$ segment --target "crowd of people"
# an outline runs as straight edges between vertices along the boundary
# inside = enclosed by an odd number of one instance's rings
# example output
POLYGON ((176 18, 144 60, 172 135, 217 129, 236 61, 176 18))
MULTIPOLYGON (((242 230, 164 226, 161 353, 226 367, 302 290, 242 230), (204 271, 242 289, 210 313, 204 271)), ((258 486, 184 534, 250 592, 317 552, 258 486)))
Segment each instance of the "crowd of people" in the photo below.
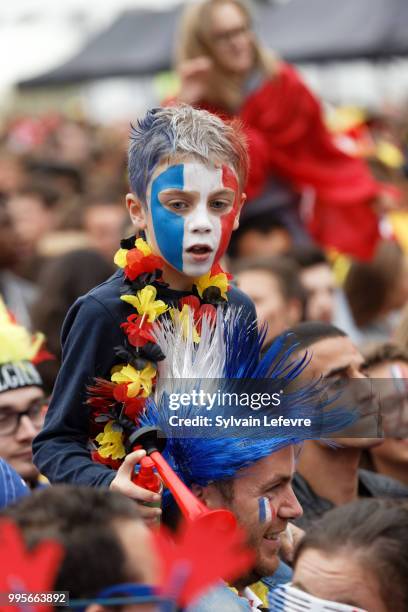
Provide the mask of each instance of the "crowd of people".
POLYGON ((120 607, 125 612, 218 612, 317 609, 403 612, 408 609, 408 231, 406 139, 402 122, 378 120, 350 126, 340 134, 330 131, 322 106, 292 67, 256 42, 247 7, 238 0, 203 0, 186 8, 180 28, 176 66, 180 79, 179 94, 128 125, 101 126, 86 118, 55 115, 10 118, 3 123, 0 148, 0 593, 68 592, 71 600, 14 600, 14 606, 59 605, 98 612, 120 607), (279 401, 261 409, 268 419, 287 418, 289 430, 256 429, 257 412, 238 400, 229 429, 211 425, 225 423, 232 414, 219 398, 204 410, 189 400, 175 409, 169 398, 212 388, 220 380, 225 392, 272 390, 279 401))

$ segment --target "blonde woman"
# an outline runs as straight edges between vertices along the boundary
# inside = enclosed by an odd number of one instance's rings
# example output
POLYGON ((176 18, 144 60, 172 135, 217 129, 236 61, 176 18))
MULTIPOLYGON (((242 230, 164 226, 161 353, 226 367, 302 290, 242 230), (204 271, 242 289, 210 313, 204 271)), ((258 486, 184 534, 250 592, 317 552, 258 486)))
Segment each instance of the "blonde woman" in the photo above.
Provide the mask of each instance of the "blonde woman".
POLYGON ((178 101, 205 108, 222 116, 239 116, 243 121, 250 149, 251 169, 247 190, 248 199, 261 195, 269 177, 276 176, 289 180, 298 190, 310 194, 308 228, 318 243, 353 255, 361 259, 370 259, 379 236, 377 216, 372 206, 381 194, 381 187, 372 177, 365 163, 349 156, 337 149, 323 122, 320 104, 300 79, 295 70, 259 44, 252 29, 250 12, 242 0, 203 0, 196 4, 188 6, 182 18, 177 44, 176 62, 181 84, 178 101))

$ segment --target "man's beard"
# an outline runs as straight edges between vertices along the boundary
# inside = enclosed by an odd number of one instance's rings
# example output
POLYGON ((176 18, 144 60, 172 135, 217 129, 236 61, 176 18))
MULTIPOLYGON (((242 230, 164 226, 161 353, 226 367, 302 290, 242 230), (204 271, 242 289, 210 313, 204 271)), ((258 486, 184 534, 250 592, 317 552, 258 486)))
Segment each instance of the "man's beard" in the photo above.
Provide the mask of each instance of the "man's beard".
MULTIPOLYGON (((257 582, 263 578, 272 575, 277 569, 280 561, 278 555, 276 555, 276 565, 274 569, 267 568, 264 563, 262 563, 260 559, 256 559, 255 567, 252 568, 250 572, 239 578, 233 585, 238 591, 242 590, 246 587, 257 582)), ((247 541, 248 546, 252 548, 256 552, 261 549, 262 539, 258 541, 253 538, 248 538, 247 541)))

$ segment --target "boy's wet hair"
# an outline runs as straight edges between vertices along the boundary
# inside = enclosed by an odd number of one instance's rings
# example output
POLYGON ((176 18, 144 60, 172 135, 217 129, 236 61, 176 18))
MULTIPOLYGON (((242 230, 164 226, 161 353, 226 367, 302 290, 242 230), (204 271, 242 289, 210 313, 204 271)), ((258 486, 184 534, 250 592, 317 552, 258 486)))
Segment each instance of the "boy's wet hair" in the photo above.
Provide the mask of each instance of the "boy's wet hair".
POLYGON ((161 160, 175 156, 190 156, 204 163, 213 161, 224 162, 235 170, 242 190, 246 184, 249 162, 245 138, 238 120, 225 122, 217 116, 203 110, 198 110, 186 105, 152 109, 131 128, 128 158, 128 170, 131 189, 141 202, 146 204, 146 192, 154 170, 161 160))

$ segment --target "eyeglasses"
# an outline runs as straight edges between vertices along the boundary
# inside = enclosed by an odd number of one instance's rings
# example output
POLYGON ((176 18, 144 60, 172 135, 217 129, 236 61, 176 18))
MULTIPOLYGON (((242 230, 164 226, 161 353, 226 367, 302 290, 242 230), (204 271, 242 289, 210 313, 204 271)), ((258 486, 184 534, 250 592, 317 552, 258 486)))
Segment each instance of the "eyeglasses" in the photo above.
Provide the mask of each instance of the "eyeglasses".
POLYGON ((45 398, 39 398, 39 400, 30 405, 30 406, 26 411, 20 412, 7 409, 2 410, 0 407, 0 436, 6 436, 15 434, 18 430, 20 426, 20 421, 23 416, 27 416, 34 427, 39 428, 42 426, 45 411, 47 403, 45 398))
POLYGON ((234 39, 240 36, 248 34, 250 30, 250 26, 247 24, 243 24, 243 25, 232 29, 218 32, 213 34, 213 42, 217 45, 222 46, 229 43, 234 39))
POLYGON ((155 588, 149 585, 128 583, 126 584, 120 584, 105 588, 94 598, 70 600, 68 607, 78 611, 83 610, 90 605, 96 603, 105 606, 119 606, 130 605, 134 606, 152 604, 151 612, 176 612, 177 606, 173 600, 159 596, 155 588))

